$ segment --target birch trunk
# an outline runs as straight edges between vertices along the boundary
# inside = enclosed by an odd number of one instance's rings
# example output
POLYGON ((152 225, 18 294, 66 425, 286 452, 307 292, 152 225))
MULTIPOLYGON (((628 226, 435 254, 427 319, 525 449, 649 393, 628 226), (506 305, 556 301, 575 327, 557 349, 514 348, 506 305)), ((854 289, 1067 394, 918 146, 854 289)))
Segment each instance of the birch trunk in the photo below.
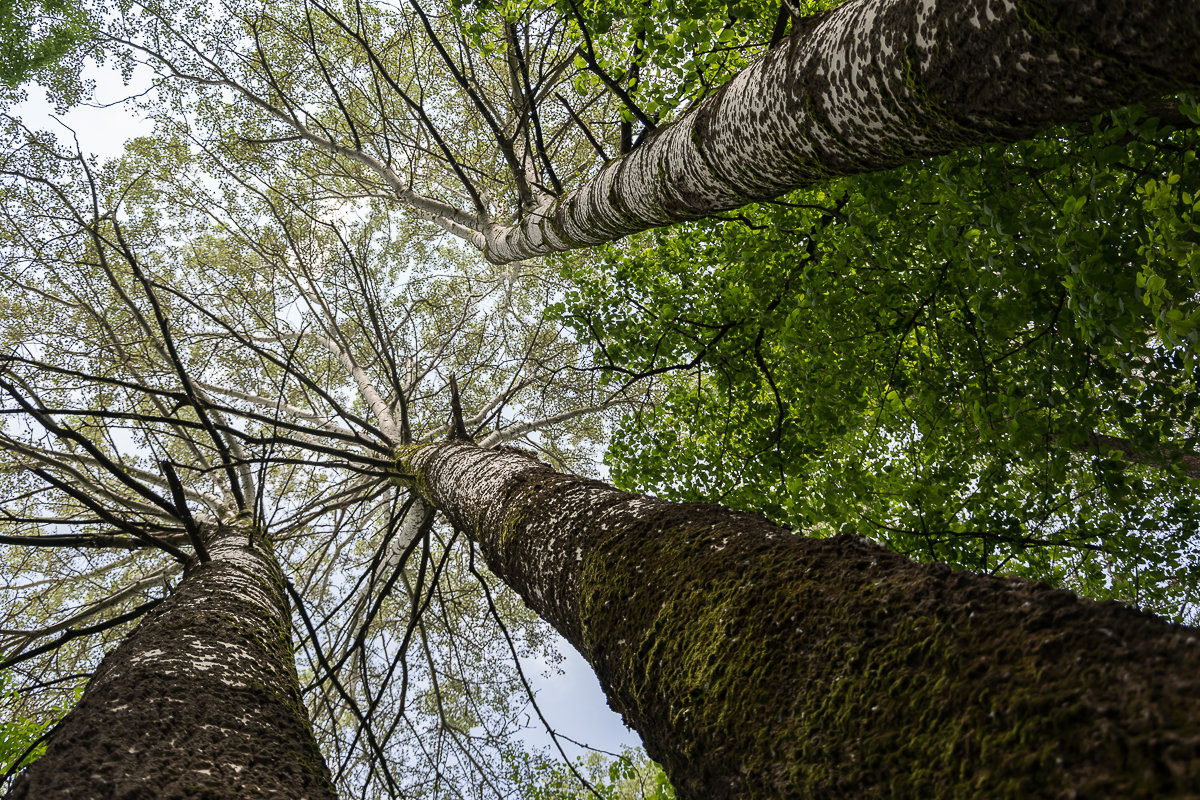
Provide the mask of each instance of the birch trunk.
POLYGON ((704 103, 586 183, 510 227, 494 225, 486 231, 485 255, 498 264, 609 241, 641 230, 710 215, 834 177, 894 167, 918 158, 985 143, 1017 140, 1054 125, 1081 120, 1101 111, 1200 86, 1200 5, 1192 0, 852 0, 802 29, 738 75, 704 103))
POLYGON ((623 493, 605 484, 560 474, 518 452, 484 451, 468 443, 402 448, 398 463, 424 496, 477 542, 490 568, 581 652, 594 667, 611 704, 641 734, 648 753, 663 764, 682 798, 885 797, 1194 797, 1200 789, 1200 632, 1113 604, 1098 604, 1041 584, 953 571, 943 566, 917 564, 858 538, 808 539, 759 518, 710 505, 679 504, 623 493))
POLYGON ((51 738, 46 754, 18 777, 10 798, 275 798, 293 800, 336 797, 300 697, 280 570, 268 542, 246 524, 211 531, 207 545, 212 561, 190 567, 180 585, 99 666, 80 701, 51 738))

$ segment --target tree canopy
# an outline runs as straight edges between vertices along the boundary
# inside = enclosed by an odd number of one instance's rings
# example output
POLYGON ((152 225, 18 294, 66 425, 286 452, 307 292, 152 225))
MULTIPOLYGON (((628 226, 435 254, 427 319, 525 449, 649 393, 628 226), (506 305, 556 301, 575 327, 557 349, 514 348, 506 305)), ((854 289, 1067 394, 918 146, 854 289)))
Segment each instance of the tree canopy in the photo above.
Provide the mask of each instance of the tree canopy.
POLYGON ((507 753, 530 708, 518 657, 553 661, 548 631, 474 561, 473 549, 393 483, 389 437, 444 437, 450 402, 444 385, 454 371, 472 433, 498 444, 538 431, 537 447, 559 464, 581 464, 579 447, 596 435, 585 414, 620 399, 588 378, 557 379, 579 348, 532 312, 547 286, 480 266, 379 214, 327 217, 321 200, 275 191, 266 175, 243 171, 233 183, 205 183, 221 166, 163 140, 134 142, 126 159, 97 170, 76 154, 10 124, 5 209, 4 434, 5 569, 10 576, 5 602, 4 665, 22 691, 4 696, 14 715, 47 721, 98 663, 99 655, 178 584, 193 547, 192 526, 246 512, 269 531, 294 597, 302 690, 336 781, 347 792, 422 794, 508 784, 507 753))
POLYGON ((0 82, 11 90, 61 60, 92 36, 92 28, 82 4, 69 0, 4 0, 0 5, 0 82))
MULTIPOLYGON (((118 68, 155 76, 139 102, 156 129, 105 165, 6 116, 0 182, 0 493, 1 669, 16 691, 0 692, 12 736, 34 748, 110 651, 206 563, 204 533, 237 529, 270 542, 291 614, 299 690, 336 787, 347 797, 673 796, 661 772, 640 753, 575 762, 552 731, 557 759, 522 744, 524 720, 542 717, 523 663, 555 660, 548 627, 579 570, 637 596, 641 579, 600 558, 545 548, 509 559, 532 577, 514 593, 490 569, 503 546, 477 541, 480 525, 437 504, 415 454, 438 451, 535 474, 541 490, 593 473, 600 448, 621 488, 756 511, 817 541, 779 546, 896 565, 897 587, 926 581, 998 597, 1015 620, 1024 598, 1077 610, 1045 587, 922 570, 856 539, 865 535, 903 554, 981 573, 1024 576, 1194 623, 1197 603, 1196 401, 1200 188, 1196 97, 1200 68, 1186 33, 1200 25, 1193 1, 1163 0, 1109 11, 1069 0, 1013 4, 872 0, 763 8, 742 2, 328 3, 124 3, 95 24, 100 43, 118 68)), ((709 677, 757 668, 712 656, 739 636, 705 610, 698 590, 668 619, 600 619, 613 636, 597 645, 585 619, 553 618, 624 693, 616 704, 661 741, 676 741, 690 718, 648 688, 662 684, 695 702, 691 674, 632 673, 658 646, 657 629, 682 632, 662 645, 709 677), (702 660, 684 652, 700 627, 702 660)), ((704 751, 702 736, 670 752, 674 779, 695 795, 708 772, 683 772, 678 753, 704 751)), ((847 660, 887 649, 836 640, 847 660)), ((773 543, 780 530, 757 518, 748 525, 773 543)), ((870 608, 871 600, 847 590, 846 609, 870 608)), ((731 530, 748 518, 712 511, 731 530)), ((601 519, 615 504, 575 515, 601 519)), ((727 597, 758 596, 740 584, 727 597)))
POLYGON ((179 107, 202 119, 209 135, 242 137, 260 146, 316 148, 325 164, 309 171, 339 176, 342 192, 385 198, 468 242, 497 264, 600 243, 638 231, 717 213, 833 177, 876 170, 983 142, 1017 140, 1057 123, 1081 120, 1101 110, 1191 87, 1200 68, 1187 34, 1200 31, 1196 8, 1185 0, 1165 0, 1113 9, 1067 0, 995 8, 986 0, 966 0, 944 5, 905 0, 783 5, 768 18, 739 4, 581 5, 568 3, 332 7, 321 3, 261 7, 228 2, 215 15, 207 4, 150 3, 133 6, 107 31, 111 45, 169 78, 179 107))

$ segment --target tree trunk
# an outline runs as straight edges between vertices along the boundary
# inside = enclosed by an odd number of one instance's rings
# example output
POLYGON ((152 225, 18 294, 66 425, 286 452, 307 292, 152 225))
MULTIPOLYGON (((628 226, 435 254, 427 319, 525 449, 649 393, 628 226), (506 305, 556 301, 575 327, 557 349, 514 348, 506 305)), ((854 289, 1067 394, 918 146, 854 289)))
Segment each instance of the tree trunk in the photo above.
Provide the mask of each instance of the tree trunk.
POLYGON ((289 800, 335 798, 328 771, 319 751, 298 688, 281 572, 268 541, 247 524, 212 531, 207 543, 212 561, 191 565, 183 581, 99 666, 81 699, 50 739, 46 754, 16 779, 10 798, 277 798, 289 800))
POLYGON ((1171 446, 1160 445, 1140 446, 1129 439, 1092 432, 1087 443, 1078 448, 1088 453, 1105 454, 1109 452, 1121 452, 1127 461, 1152 466, 1166 470, 1176 470, 1187 477, 1200 480, 1200 457, 1190 454, 1171 446))
POLYGON ((496 264, 596 244, 649 228, 703 217, 834 177, 893 167, 919 158, 979 144, 1022 139, 1053 125, 1081 120, 1097 112, 1200 86, 1200 5, 1193 0, 852 0, 790 36, 699 106, 586 183, 511 227, 493 226, 486 234, 485 255, 496 264))
POLYGON ((1200 788, 1200 633, 1115 604, 1100 604, 1029 581, 983 576, 913 562, 853 536, 810 540, 755 517, 711 505, 680 504, 627 494, 599 482, 563 475, 515 451, 484 451, 468 443, 402 448, 398 463, 424 496, 477 542, 490 568, 581 652, 595 669, 612 706, 642 735, 648 753, 663 764, 682 798, 883 797, 1195 797, 1200 788))

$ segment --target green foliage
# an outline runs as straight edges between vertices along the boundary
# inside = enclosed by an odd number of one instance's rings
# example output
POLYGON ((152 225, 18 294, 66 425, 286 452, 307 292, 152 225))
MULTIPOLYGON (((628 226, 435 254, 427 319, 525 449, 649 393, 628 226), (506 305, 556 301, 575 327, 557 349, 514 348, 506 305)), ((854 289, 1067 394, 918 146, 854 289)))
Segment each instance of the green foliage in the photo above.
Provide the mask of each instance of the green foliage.
POLYGON ((1200 506, 1194 499, 1199 305, 1200 173, 1195 99, 1187 97, 1155 114, 1129 108, 1098 118, 1089 126, 838 182, 719 219, 642 235, 598 255, 563 258, 563 270, 576 286, 555 311, 585 336, 595 336, 611 379, 662 369, 656 410, 625 415, 607 457, 618 483, 679 499, 706 499, 758 511, 814 534, 851 532, 883 539, 902 552, 981 571, 1013 571, 1071 586, 1094 597, 1123 599, 1178 617, 1197 596, 1194 563, 1200 506))
POLYGON ((611 758, 596 752, 576 758, 572 768, 542 752, 510 751, 505 756, 512 782, 525 800, 594 800, 597 796, 602 800, 675 800, 676 795, 662 768, 639 749, 625 748, 619 757, 611 758), (583 786, 576 774, 583 777, 596 790, 594 794, 583 786))
MULTIPOLYGON (((45 752, 45 743, 38 742, 52 726, 71 709, 68 704, 36 718, 25 716, 19 713, 8 719, 0 720, 0 775, 8 774, 33 762, 45 752)), ((21 698, 12 686, 12 676, 0 671, 0 707, 7 709, 19 708, 21 698)), ((76 701, 83 692, 80 685, 75 694, 76 701)))
MULTIPOLYGON (((487 55, 507 49, 487 14, 512 22, 526 21, 539 10, 553 13, 557 25, 564 25, 567 40, 577 48, 573 66, 579 71, 573 82, 574 94, 584 98, 604 89, 603 72, 622 85, 639 110, 656 124, 723 85, 754 58, 770 40, 779 6, 746 0, 566 0, 519 3, 508 0, 453 0, 452 6, 460 16, 460 26, 474 47, 487 55)), ((801 14, 812 15, 840 4, 841 0, 801 0, 792 4, 801 14)), ((633 122, 636 116, 627 104, 621 111, 623 122, 633 122)))
POLYGON ((83 7, 74 0, 0 0, 0 82, 10 88, 14 88, 62 59, 91 35, 91 26, 83 7))

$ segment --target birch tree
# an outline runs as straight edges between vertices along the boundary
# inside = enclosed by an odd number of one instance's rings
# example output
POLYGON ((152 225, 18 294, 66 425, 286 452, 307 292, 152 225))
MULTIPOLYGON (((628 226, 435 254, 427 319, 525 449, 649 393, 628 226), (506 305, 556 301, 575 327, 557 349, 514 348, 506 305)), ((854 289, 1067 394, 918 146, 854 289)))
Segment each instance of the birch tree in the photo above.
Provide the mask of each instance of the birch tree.
POLYGON ((1097 112, 1198 86, 1200 66, 1189 44, 1200 32, 1195 5, 1183 0, 1116 6, 1069 0, 1018 3, 987 0, 856 0, 825 11, 784 2, 777 16, 755 16, 739 3, 700 4, 693 14, 655 3, 622 6, 534 3, 515 10, 493 4, 337 9, 319 2, 270 9, 252 4, 222 4, 218 13, 172 5, 138 4, 111 33, 113 43, 184 91, 179 102, 201 114, 219 104, 223 131, 265 148, 302 145, 322 153, 325 173, 350 178, 364 194, 382 197, 462 238, 497 264, 597 244, 649 228, 699 218, 841 175, 879 170, 982 143, 1020 139, 1056 124, 1080 121, 1097 112), (729 66, 747 65, 727 80, 729 66))

